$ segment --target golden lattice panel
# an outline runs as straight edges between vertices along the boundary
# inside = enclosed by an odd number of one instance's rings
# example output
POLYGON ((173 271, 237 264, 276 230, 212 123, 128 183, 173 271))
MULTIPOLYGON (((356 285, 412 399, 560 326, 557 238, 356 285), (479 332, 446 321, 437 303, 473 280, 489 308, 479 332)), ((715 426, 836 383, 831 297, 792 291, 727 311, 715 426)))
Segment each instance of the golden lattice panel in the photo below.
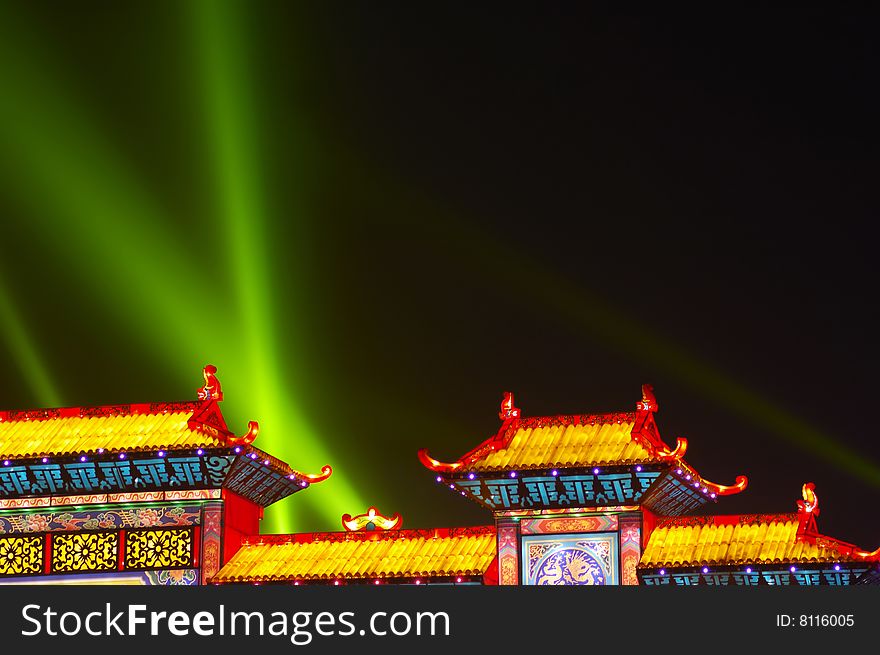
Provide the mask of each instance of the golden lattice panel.
POLYGON ((144 569, 186 567, 192 565, 193 537, 191 529, 166 529, 164 530, 134 531, 126 534, 125 551, 125 568, 130 569, 144 569))
POLYGON ((59 534, 53 535, 52 572, 76 572, 117 570, 118 566, 118 551, 119 537, 118 533, 95 533, 82 532, 70 534, 59 534))
POLYGON ((42 536, 25 536, 21 537, 0 537, 0 576, 42 573, 44 564, 44 544, 42 536))

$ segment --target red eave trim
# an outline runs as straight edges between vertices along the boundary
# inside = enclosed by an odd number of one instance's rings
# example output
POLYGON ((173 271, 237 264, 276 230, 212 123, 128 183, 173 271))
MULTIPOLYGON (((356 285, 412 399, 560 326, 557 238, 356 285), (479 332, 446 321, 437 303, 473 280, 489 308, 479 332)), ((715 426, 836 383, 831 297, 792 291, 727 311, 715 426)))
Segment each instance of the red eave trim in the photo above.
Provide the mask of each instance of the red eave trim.
POLYGON ((617 413, 540 416, 534 417, 525 417, 506 419, 496 434, 481 443, 454 462, 448 463, 437 460, 430 456, 427 449, 418 450, 419 461, 428 469, 440 473, 450 473, 472 464, 493 452, 507 448, 518 430, 541 427, 588 425, 620 423, 634 423, 637 417, 635 412, 615 412, 617 413))
POLYGON ((44 421, 65 418, 83 418, 137 415, 156 415, 164 413, 194 413, 202 407, 204 401, 175 401, 169 402, 123 404, 96 406, 83 406, 21 410, 6 410, 0 411, 0 422, 44 421))
POLYGON ((773 522, 794 523, 799 521, 797 513, 780 513, 778 514, 743 514, 721 515, 688 516, 674 517, 658 517, 655 529, 672 526, 684 526, 713 525, 717 526, 736 525, 768 524, 773 522))
MULTIPOLYGON (((753 514, 719 515, 672 517, 658 517, 655 529, 674 526, 691 526, 712 525, 716 526, 737 525, 748 525, 778 523, 800 523, 800 515, 796 513, 782 513, 778 514, 753 514)), ((861 560, 870 561, 880 561, 880 548, 872 552, 863 551, 856 545, 822 534, 817 531, 798 532, 796 539, 817 543, 821 547, 837 550, 840 554, 850 557, 855 561, 861 560)))
POLYGON ((832 548, 851 557, 856 561, 862 560, 867 561, 880 561, 880 548, 871 552, 865 551, 853 544, 816 532, 805 532, 797 535, 798 539, 808 540, 812 543, 815 543, 821 547, 832 548))

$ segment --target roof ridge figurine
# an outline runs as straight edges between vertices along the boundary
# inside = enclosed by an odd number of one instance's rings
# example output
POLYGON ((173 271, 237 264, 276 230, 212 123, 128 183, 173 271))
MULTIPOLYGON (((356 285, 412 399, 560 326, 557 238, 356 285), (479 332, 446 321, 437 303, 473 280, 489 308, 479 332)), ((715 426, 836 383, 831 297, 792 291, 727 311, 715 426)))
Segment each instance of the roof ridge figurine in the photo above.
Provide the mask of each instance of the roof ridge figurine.
POLYGON ((514 405, 514 396, 512 391, 504 391, 499 414, 499 418, 505 421, 509 420, 520 417, 520 409, 514 405))
POLYGON ((209 364, 203 368, 203 373, 205 385, 198 390, 198 396, 199 400, 207 400, 220 401, 224 399, 220 382, 216 376, 217 370, 216 366, 209 364))
POLYGON ((649 384, 642 384, 642 397, 641 401, 637 403, 636 409, 640 411, 646 411, 656 413, 660 408, 653 391, 653 385, 649 384))

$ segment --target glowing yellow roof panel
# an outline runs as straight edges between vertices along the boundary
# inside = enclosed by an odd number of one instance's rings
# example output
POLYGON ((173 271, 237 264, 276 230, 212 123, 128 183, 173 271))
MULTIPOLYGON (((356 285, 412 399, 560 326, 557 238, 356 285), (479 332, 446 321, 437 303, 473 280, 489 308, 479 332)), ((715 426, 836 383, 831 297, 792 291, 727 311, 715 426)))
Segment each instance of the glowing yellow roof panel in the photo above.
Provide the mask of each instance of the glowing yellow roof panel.
POLYGON ((144 411, 111 411, 117 408, 97 408, 108 410, 103 412, 84 410, 83 414, 68 415, 70 410, 58 410, 47 418, 11 417, 8 412, 0 416, 0 457, 9 458, 94 452, 100 450, 149 450, 221 445, 220 437, 191 429, 188 424, 198 406, 179 402, 166 410, 144 411))
POLYGON ((624 464, 656 461, 656 457, 631 435, 634 424, 630 422, 607 422, 592 424, 563 424, 553 422, 546 425, 533 427, 528 424, 518 426, 508 445, 491 451, 467 465, 469 470, 495 470, 513 468, 573 467, 611 464, 624 464))
POLYGON ((812 538, 798 537, 798 515, 762 515, 746 517, 709 517, 704 524, 693 518, 693 524, 661 526, 652 531, 640 563, 640 567, 712 565, 734 565, 750 563, 827 562, 853 560, 850 545, 817 535, 812 538))
POLYGON ((494 527, 447 530, 404 530, 375 533, 334 533, 295 536, 279 535, 253 538, 242 547, 211 581, 216 582, 246 582, 339 580, 468 576, 483 576, 496 556, 496 539, 494 527))

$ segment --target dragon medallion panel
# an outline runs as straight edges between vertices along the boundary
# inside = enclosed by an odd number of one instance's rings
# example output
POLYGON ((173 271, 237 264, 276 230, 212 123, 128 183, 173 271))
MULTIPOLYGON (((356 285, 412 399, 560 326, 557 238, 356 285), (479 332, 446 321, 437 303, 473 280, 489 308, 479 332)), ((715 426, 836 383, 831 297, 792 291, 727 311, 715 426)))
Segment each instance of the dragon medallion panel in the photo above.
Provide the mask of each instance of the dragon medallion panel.
POLYGON ((571 586, 586 585, 593 586, 618 584, 618 542, 617 533, 588 534, 559 536, 554 538, 543 536, 524 536, 522 541, 523 553, 523 584, 540 586, 561 585, 571 586))

